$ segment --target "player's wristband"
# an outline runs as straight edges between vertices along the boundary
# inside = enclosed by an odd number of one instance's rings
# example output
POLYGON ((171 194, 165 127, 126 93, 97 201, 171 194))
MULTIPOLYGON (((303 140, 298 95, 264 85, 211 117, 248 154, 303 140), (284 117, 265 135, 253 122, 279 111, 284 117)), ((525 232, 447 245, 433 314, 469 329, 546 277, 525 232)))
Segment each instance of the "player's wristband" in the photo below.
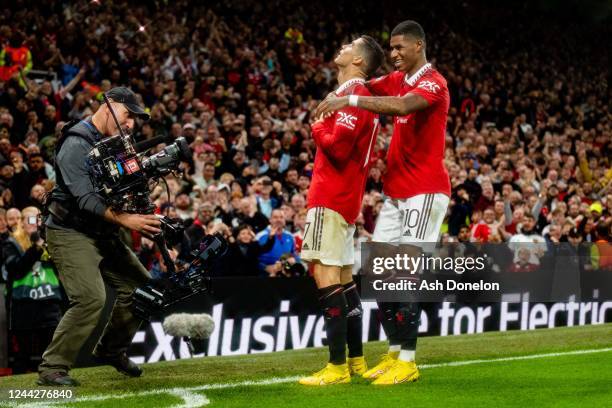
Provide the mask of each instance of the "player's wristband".
POLYGON ((349 98, 348 102, 349 106, 356 107, 358 106, 358 99, 359 99, 358 95, 350 95, 349 98))

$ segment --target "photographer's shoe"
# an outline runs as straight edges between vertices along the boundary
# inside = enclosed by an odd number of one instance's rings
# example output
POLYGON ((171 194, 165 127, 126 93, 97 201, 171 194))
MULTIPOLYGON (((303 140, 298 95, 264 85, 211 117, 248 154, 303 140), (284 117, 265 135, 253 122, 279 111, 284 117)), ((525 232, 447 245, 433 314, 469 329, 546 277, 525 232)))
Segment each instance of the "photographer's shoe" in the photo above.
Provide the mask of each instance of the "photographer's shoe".
POLYGON ((64 372, 49 372, 51 373, 40 374, 38 379, 36 383, 41 386, 78 386, 81 384, 77 381, 64 372))
POLYGON ((134 377, 140 377, 142 374, 142 369, 137 365, 130 360, 125 352, 124 352, 114 356, 99 356, 94 354, 94 361, 101 365, 109 365, 115 368, 119 372, 127 376, 134 377))

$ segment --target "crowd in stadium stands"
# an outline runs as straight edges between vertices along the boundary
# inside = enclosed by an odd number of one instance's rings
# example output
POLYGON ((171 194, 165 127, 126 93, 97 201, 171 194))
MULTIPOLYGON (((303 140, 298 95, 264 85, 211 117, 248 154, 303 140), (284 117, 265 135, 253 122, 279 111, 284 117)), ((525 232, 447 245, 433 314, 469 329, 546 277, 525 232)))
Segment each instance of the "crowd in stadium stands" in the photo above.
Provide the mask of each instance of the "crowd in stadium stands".
MULTIPOLYGON (((582 24, 568 31, 546 22, 526 10, 513 9, 512 25, 507 11, 470 9, 470 24, 465 24, 467 10, 460 5, 432 11, 416 4, 411 10, 381 11, 374 5, 343 5, 292 1, 278 2, 231 1, 209 8, 181 1, 145 6, 125 2, 14 2, 0 13, 0 232, 3 243, 3 278, 14 283, 41 268, 38 259, 47 267, 41 236, 32 235, 45 194, 55 185, 54 147, 64 122, 88 117, 100 106, 103 92, 117 85, 130 85, 150 112, 151 121, 139 124, 134 136, 137 141, 165 135, 168 141, 184 135, 193 150, 193 160, 185 166, 183 178, 167 177, 170 195, 159 185, 151 194, 158 212, 184 220, 187 236, 177 251, 179 259, 206 233, 219 232, 232 241, 229 260, 215 267, 215 275, 294 276, 307 273, 298 256, 304 230, 306 202, 316 148, 309 130, 309 112, 337 85, 332 53, 353 34, 370 33, 387 46, 391 21, 402 17, 418 19, 427 30, 427 56, 447 79, 451 97, 445 158, 453 189, 442 241, 510 242, 610 241, 612 217, 612 177, 610 143, 612 120, 606 65, 608 48, 598 46, 598 38, 609 38, 610 25, 582 24), (539 30, 540 24, 550 24, 549 30, 539 30)), ((382 176, 385 171, 385 154, 392 132, 392 118, 383 118, 374 164, 370 172, 362 212, 357 221, 356 245, 370 238, 382 203, 382 176)), ((166 271, 151 241, 133 232, 124 236, 155 276, 166 271)), ((41 328, 57 323, 57 298, 50 298, 49 313, 39 317, 41 328)))

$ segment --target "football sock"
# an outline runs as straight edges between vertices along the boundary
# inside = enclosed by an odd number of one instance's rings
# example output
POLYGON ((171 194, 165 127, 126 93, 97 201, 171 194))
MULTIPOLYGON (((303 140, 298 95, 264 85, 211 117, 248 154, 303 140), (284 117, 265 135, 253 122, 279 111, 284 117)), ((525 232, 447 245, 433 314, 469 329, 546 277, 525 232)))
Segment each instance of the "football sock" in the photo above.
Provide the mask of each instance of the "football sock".
POLYGON ((401 346, 399 345, 390 345, 388 349, 388 352, 391 353, 399 353, 401 349, 401 346))
POLYGON ((335 284, 318 290, 319 296, 319 301, 324 315, 327 337, 328 346, 330 354, 330 358, 329 362, 337 365, 346 363, 347 316, 347 303, 343 291, 343 286, 339 284, 335 284))
POLYGON ((401 350, 398 359, 400 360, 408 362, 413 362, 415 359, 415 350, 401 350))
MULTIPOLYGON (((412 351, 413 353, 416 348, 418 333, 418 329, 420 317, 420 303, 412 302, 410 303, 399 303, 395 316, 397 333, 397 338, 401 346, 401 351, 412 351)), ((405 353, 403 354, 406 358, 411 357, 405 353)), ((407 361, 411 361, 415 358, 412 354, 412 360, 405 360, 407 361)))
POLYGON ((363 356, 362 333, 362 309, 361 300, 355 283, 353 281, 343 285, 344 291, 344 295, 346 299, 348 307, 347 320, 347 335, 348 357, 354 357, 363 356))
POLYGON ((388 339, 391 351, 391 347, 397 346, 399 351, 400 342, 397 338, 397 332, 395 315, 396 311, 396 303, 382 302, 378 302, 378 316, 381 323, 384 331, 388 339))

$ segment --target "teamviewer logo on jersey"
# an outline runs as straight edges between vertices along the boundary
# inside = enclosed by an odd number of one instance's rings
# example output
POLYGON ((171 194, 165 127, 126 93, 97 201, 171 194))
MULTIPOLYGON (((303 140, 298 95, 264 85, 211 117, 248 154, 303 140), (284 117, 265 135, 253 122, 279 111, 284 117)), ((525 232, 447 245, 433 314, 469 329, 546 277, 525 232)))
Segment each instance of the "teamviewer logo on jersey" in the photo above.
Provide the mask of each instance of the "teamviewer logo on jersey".
POLYGON ((357 117, 343 112, 338 112, 338 118, 336 124, 344 126, 352 130, 355 128, 356 120, 357 122, 357 117))
POLYGON ((417 88, 421 88, 426 90, 434 94, 441 89, 439 85, 434 82, 425 80, 423 81, 422 81, 418 84, 417 88))

